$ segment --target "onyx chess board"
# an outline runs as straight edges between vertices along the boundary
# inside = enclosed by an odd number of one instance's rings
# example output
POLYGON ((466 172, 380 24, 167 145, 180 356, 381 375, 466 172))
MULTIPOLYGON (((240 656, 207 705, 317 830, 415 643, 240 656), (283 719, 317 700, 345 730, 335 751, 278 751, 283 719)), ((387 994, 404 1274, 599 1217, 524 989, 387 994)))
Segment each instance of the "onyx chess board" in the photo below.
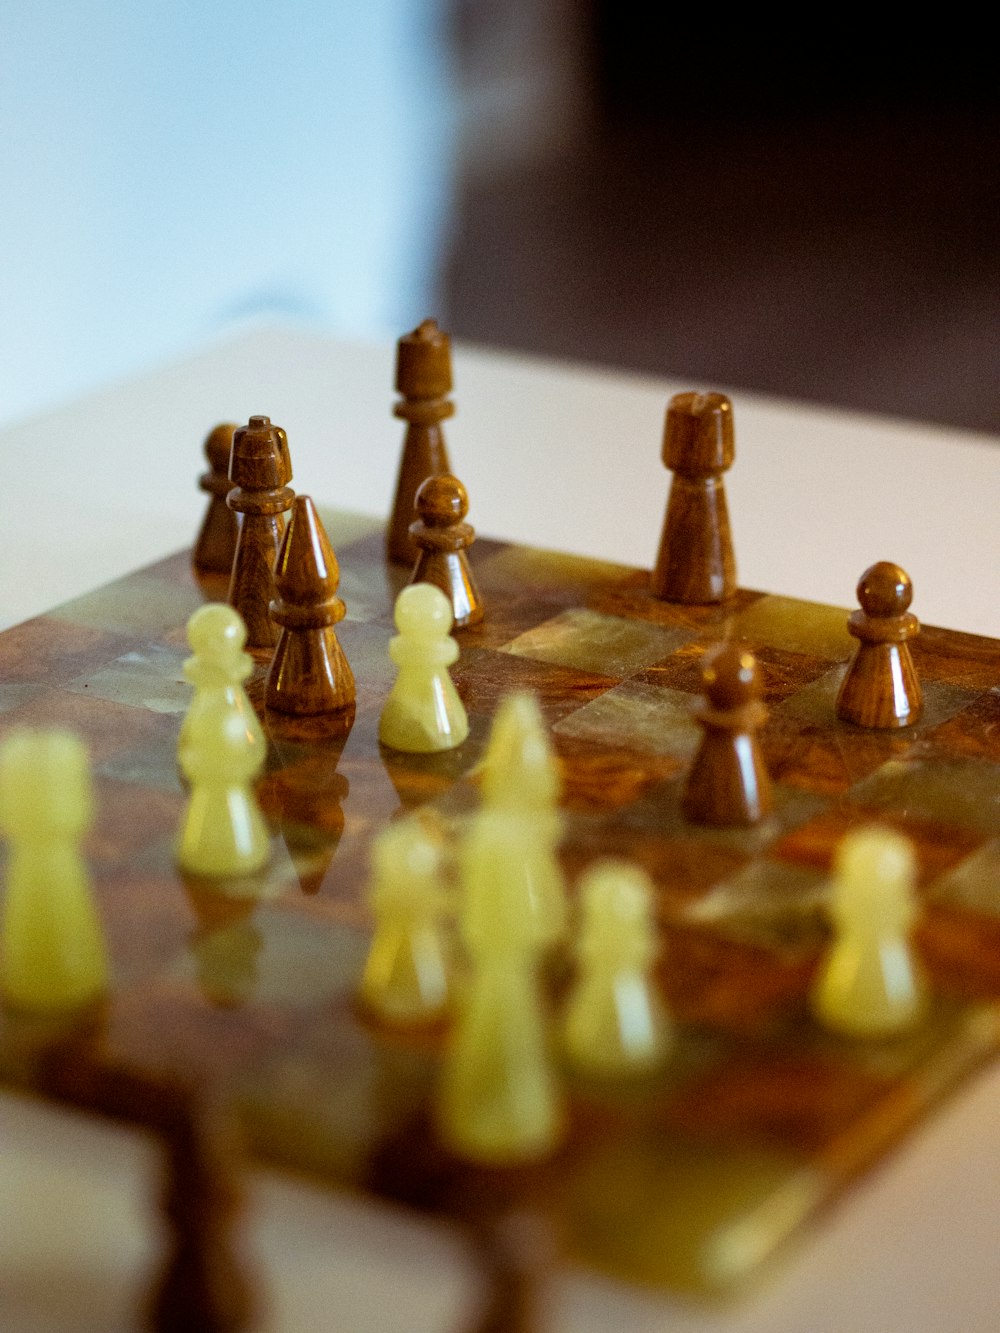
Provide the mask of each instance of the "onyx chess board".
POLYGON ((651 596, 647 571, 481 539, 471 555, 487 612, 480 624, 455 632, 461 652, 452 674, 470 717, 470 737, 455 751, 421 757, 379 747, 378 717, 394 676, 388 654, 394 598, 408 576, 385 562, 383 525, 352 514, 323 514, 339 560, 346 615, 337 632, 358 684, 351 729, 267 716, 268 763, 256 789, 272 833, 271 865, 250 884, 204 885, 178 872, 173 850, 185 798, 176 758, 178 730, 191 693, 182 676, 186 618, 205 600, 224 600, 225 580, 193 576, 189 552, 156 563, 0 635, 0 728, 65 725, 84 736, 93 761, 99 815, 85 847, 110 953, 113 985, 100 1011, 63 1022, 0 1012, 0 1077, 9 1084, 139 1121, 171 1078, 214 1080, 260 1159, 423 1210, 461 1217, 469 1199, 530 1208, 550 1219, 570 1261, 658 1287, 718 1290, 741 1281, 997 1050, 1000 1017, 1000 642, 925 626, 911 647, 925 698, 916 726, 874 732, 837 720, 832 704, 853 648, 845 610, 743 589, 719 606, 676 606, 651 596), (452 840, 479 801, 476 770, 499 699, 514 689, 535 690, 562 770, 564 833, 560 856, 571 886, 591 861, 613 854, 640 864, 653 879, 661 949, 656 976, 677 1028, 676 1050, 660 1073, 622 1082, 587 1079, 563 1070, 569 1132, 550 1161, 505 1171, 462 1165, 438 1141, 431 1112, 443 1033, 398 1034, 367 1021, 354 1000, 372 929, 365 895, 371 839, 400 813, 418 809, 452 840), (917 849, 921 914, 915 940, 933 992, 928 1018, 907 1037, 863 1043, 830 1035, 809 1016, 808 994, 829 930, 825 910, 832 853, 847 830, 873 821, 904 832, 917 849), (762 668, 767 717, 758 736, 774 785, 774 813, 751 829, 708 829, 688 823, 681 810, 682 779, 700 734, 692 716, 705 648, 726 637, 749 646, 762 668))

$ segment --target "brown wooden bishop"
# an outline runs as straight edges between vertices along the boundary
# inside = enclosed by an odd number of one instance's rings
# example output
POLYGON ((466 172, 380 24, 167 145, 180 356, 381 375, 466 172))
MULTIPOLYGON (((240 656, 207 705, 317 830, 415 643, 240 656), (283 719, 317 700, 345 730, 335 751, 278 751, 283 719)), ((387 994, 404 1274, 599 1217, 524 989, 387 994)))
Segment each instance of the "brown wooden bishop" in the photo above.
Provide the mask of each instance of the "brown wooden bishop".
POLYGON ((692 822, 723 826, 754 825, 771 812, 772 800, 770 780, 759 751, 756 734, 767 713, 760 699, 761 686, 757 662, 751 653, 737 644, 728 641, 707 653, 701 677, 706 698, 696 718, 705 733, 690 770, 682 802, 683 814, 692 822))
POLYGON ((194 549, 193 564, 201 572, 230 574, 232 568, 237 539, 238 523, 236 513, 226 504, 226 497, 231 487, 229 468, 233 436, 237 426, 232 423, 221 423, 208 434, 203 447, 210 468, 199 479, 199 487, 211 497, 194 549))
POLYGON ((869 728, 898 728, 910 725, 918 719, 922 708, 921 688, 907 641, 919 634, 919 621, 908 610, 912 597, 912 584, 907 572, 892 562, 878 562, 865 571, 856 587, 861 609, 852 613, 848 622, 848 631, 860 641, 838 694, 835 712, 841 719, 869 728))
POLYGON ((394 414, 408 422, 404 442, 391 518, 387 534, 387 555, 393 563, 411 565, 419 553, 410 534, 417 490, 427 477, 450 471, 441 422, 454 413, 454 406, 448 398, 452 385, 450 340, 433 319, 426 319, 416 330, 400 339, 397 345, 396 388, 403 398, 394 407, 394 414))
POLYGON ((268 674, 265 695, 266 707, 283 713, 310 715, 343 712, 355 706, 355 680, 333 627, 345 617, 345 603, 336 595, 339 582, 338 562, 310 496, 296 496, 279 556, 275 577, 277 596, 271 603, 271 618, 282 628, 268 674))
POLYGON ((247 649, 266 650, 275 647, 279 631, 270 616, 270 604, 275 595, 274 572, 284 530, 284 515, 291 507, 295 495, 288 485, 292 478, 287 439, 284 430, 272 424, 268 416, 256 415, 234 433, 229 475, 233 486, 227 497, 228 506, 242 517, 232 569, 228 601, 242 616, 247 626, 247 649))
POLYGON ((428 582, 440 587, 452 604, 455 628, 478 623, 484 615, 483 604, 472 574, 466 552, 476 538, 474 528, 464 521, 468 512, 468 498, 464 485, 455 477, 447 473, 426 478, 416 494, 417 520, 410 525, 410 533, 419 553, 411 583, 428 582))
POLYGON ((662 452, 663 462, 673 474, 661 540, 651 583, 653 594, 660 599, 685 604, 713 604, 729 598, 736 590, 736 570, 723 479, 734 458, 732 403, 724 394, 687 392, 674 396, 668 404, 662 452))

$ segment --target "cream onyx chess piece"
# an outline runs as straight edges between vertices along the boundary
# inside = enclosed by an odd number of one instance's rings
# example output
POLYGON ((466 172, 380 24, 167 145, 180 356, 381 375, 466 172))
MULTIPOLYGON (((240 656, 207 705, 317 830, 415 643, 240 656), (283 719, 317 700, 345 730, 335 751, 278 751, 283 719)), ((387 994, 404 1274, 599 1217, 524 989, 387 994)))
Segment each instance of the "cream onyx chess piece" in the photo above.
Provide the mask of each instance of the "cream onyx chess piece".
POLYGON ((389 651, 399 673, 380 716, 379 739, 387 747, 410 753, 430 753, 457 748, 468 736, 468 718, 448 671, 459 655, 458 645, 451 636, 452 610, 448 598, 437 586, 421 583, 405 587, 396 598, 394 617, 399 634, 390 641, 389 651))
POLYGON ((102 929, 92 897, 89 875, 80 851, 80 840, 93 820, 93 798, 86 750, 81 740, 69 732, 25 730, 11 733, 0 748, 0 825, 10 844, 0 946, 0 981, 5 999, 16 1008, 37 1012, 58 1012, 85 1006, 99 999, 108 987, 108 965, 102 929))

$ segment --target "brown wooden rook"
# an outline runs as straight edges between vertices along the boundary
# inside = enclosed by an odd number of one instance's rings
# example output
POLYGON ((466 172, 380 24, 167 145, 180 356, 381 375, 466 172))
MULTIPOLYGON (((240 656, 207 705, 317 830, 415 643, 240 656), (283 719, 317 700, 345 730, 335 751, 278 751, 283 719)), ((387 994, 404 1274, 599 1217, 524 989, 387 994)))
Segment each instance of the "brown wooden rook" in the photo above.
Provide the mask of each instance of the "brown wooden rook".
POLYGON ((653 594, 660 599, 683 604, 711 604, 723 601, 736 591, 736 570, 723 479, 734 458, 733 426, 731 402, 724 394, 687 392, 672 397, 667 409, 662 454, 664 464, 673 474, 661 540, 651 583, 653 594))
POLYGON ((904 727, 916 722, 922 710, 922 696, 908 641, 919 633, 919 621, 908 610, 912 597, 912 584, 907 572, 892 562, 878 562, 865 571, 856 587, 861 609, 852 613, 848 622, 848 631, 860 641, 838 694, 836 706, 837 717, 863 727, 881 729, 904 727))
POLYGON ((403 398, 394 407, 394 414, 408 422, 399 470, 391 518, 387 534, 387 552, 389 561, 411 566, 419 553, 409 533, 414 517, 416 492, 427 477, 451 471, 440 423, 454 413, 454 405, 447 399, 452 387, 450 339, 438 327, 435 319, 426 319, 416 330, 400 339, 397 345, 396 388, 403 398))
POLYGON ((274 573, 284 529, 284 515, 291 507, 295 495, 288 485, 292 478, 287 439, 284 430, 272 424, 268 416, 256 415, 234 433, 229 475, 233 486, 227 497, 228 506, 242 517, 232 570, 228 601, 242 616, 247 626, 247 649, 266 650, 276 646, 279 630, 270 617, 270 604, 275 595, 274 573))
POLYGON ((193 558, 194 567, 201 572, 231 574, 238 533, 238 520, 236 514, 225 501, 231 487, 229 468, 233 436, 237 426, 232 423, 223 423, 216 426, 207 437, 203 447, 210 469, 199 477, 199 487, 211 497, 194 549, 193 558))
POLYGON ((355 681, 334 629, 346 614, 343 601, 337 596, 340 567, 310 496, 296 496, 279 556, 275 577, 277 596, 271 603, 271 618, 282 628, 268 674, 265 695, 266 706, 279 712, 304 715, 342 712, 355 706, 355 681))
POLYGON ((771 783, 759 751, 756 733, 766 716, 766 708, 760 699, 761 687, 759 669, 753 654, 735 643, 727 642, 709 651, 704 661, 702 680, 706 698, 696 717, 704 733, 687 779, 682 805, 685 817, 693 822, 723 826, 749 826, 768 816, 772 807, 771 783))
POLYGON ((464 520, 468 511, 468 497, 462 482, 450 474, 428 477, 419 488, 416 498, 417 520, 410 525, 410 533, 419 553, 411 582, 428 582, 440 587, 452 604, 455 628, 478 623, 484 616, 483 604, 472 574, 466 552, 476 538, 474 528, 464 520))

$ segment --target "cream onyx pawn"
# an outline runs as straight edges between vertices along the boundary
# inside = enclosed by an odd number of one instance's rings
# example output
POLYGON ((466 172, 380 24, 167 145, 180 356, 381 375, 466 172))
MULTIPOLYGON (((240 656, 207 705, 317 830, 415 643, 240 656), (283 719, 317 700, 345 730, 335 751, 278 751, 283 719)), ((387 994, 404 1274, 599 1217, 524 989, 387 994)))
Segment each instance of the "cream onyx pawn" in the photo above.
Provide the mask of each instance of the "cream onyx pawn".
POLYGON ((430 1023, 444 1016, 451 999, 451 961, 444 923, 449 904, 442 885, 442 860, 440 847, 416 818, 396 821, 379 836, 372 848, 373 876, 369 899, 377 923, 358 994, 364 1007, 389 1024, 406 1027, 430 1023))
POLYGON ((908 937, 917 913, 914 895, 915 864, 912 847, 905 838, 886 828, 867 827, 846 835, 837 851, 830 909, 835 931, 834 940, 820 970, 812 997, 813 1010, 821 1022, 831 1030, 851 1036, 876 1039, 907 1031, 919 1022, 926 1008, 926 988, 922 972, 908 937))
POLYGON ((396 598, 394 617, 399 634, 390 641, 389 653, 399 672, 380 717, 379 739, 386 747, 410 753, 431 753, 457 748, 468 736, 468 718, 447 669, 458 659, 459 647, 451 636, 452 610, 447 596, 434 585, 422 583, 405 587, 396 598))
POLYGON ((651 972, 657 952, 650 880, 640 868, 616 861, 603 861, 591 868, 580 883, 582 920, 577 948, 578 974, 566 1005, 563 1033, 565 1051, 574 1065, 586 1073, 619 1076, 647 1071, 661 1064, 672 1044, 672 1030, 651 972))
POLYGON ((265 763, 266 749, 248 727, 243 710, 220 693, 193 712, 179 761, 190 784, 190 795, 182 821, 177 848, 177 861, 182 870, 197 876, 228 877, 253 874, 267 863, 270 853, 269 834, 251 785, 265 763))
POLYGON ((15 1007, 36 1012, 59 1012, 87 1005, 100 998, 108 987, 108 965, 103 934, 93 899, 88 872, 80 852, 80 840, 93 820, 93 800, 86 748, 76 735, 60 730, 11 732, 0 748, 0 826, 10 842, 0 946, 0 981, 5 999, 15 1007))
POLYGON ((235 609, 225 603, 207 603, 193 613, 187 621, 186 634, 192 654, 183 665, 184 676, 194 687, 195 692, 182 724, 178 742, 178 760, 183 764, 182 754, 187 745, 194 719, 203 708, 217 707, 220 700, 239 711, 250 736, 263 752, 265 745, 264 733, 244 688, 253 668, 252 658, 244 650, 247 633, 243 619, 235 609))

